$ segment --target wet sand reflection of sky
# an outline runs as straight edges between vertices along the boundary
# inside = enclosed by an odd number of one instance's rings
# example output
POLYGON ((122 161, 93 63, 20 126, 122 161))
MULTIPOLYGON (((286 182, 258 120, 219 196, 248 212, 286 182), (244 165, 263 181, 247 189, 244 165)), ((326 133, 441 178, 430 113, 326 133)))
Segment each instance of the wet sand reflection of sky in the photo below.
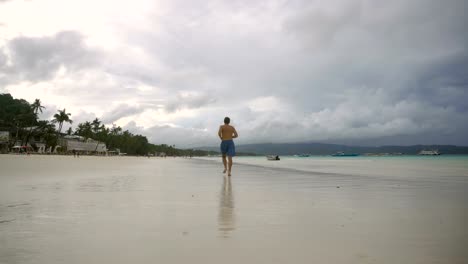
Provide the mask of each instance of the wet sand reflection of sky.
POLYGON ((224 177, 223 182, 222 189, 220 193, 220 199, 218 219, 218 224, 219 228, 218 228, 220 236, 226 238, 230 237, 231 232, 235 230, 235 221, 234 202, 234 198, 232 192, 231 177, 224 177))

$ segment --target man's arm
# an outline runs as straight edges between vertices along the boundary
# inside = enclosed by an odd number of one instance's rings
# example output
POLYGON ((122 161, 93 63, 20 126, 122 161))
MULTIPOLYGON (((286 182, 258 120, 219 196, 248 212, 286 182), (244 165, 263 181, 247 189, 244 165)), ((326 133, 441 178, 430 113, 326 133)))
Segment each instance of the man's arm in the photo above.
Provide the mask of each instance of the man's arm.
POLYGON ((233 126, 233 136, 231 137, 236 138, 238 137, 238 134, 235 128, 233 126))
POLYGON ((222 140, 222 126, 219 127, 218 135, 221 140, 222 140))

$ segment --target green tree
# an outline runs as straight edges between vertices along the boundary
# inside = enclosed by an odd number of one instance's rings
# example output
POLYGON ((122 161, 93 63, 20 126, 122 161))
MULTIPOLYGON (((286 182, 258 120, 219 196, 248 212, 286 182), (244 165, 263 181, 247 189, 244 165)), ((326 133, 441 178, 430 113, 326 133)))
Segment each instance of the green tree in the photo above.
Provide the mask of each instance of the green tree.
POLYGON ((35 118, 31 124, 31 126, 28 134, 26 138, 26 144, 28 144, 31 134, 33 130, 33 126, 37 123, 38 115, 39 111, 41 114, 44 108, 45 110, 45 107, 41 105, 41 103, 40 99, 35 99, 34 103, 32 105, 31 103, 31 108, 34 113, 35 117, 35 118))
POLYGON ((52 146, 56 143, 57 135, 57 131, 55 130, 55 126, 53 122, 46 120, 42 120, 38 121, 37 133, 42 137, 43 137, 47 146, 52 146))
POLYGON ((71 114, 70 113, 66 113, 66 109, 65 108, 63 110, 59 110, 57 111, 59 112, 54 115, 54 119, 52 121, 59 124, 58 133, 59 135, 60 133, 64 122, 67 122, 71 124, 74 122, 70 119, 71 114))
POLYGON ((37 119, 38 117, 38 113, 42 113, 44 108, 46 107, 42 106, 40 99, 35 99, 34 103, 32 105, 31 103, 31 108, 36 116, 37 119))
POLYGON ((15 134, 15 138, 14 143, 20 138, 24 140, 28 133, 29 132, 24 130, 24 127, 29 125, 36 121, 36 118, 30 104, 26 100, 20 99, 15 99, 9 94, 0 94, 0 129, 9 131, 11 133, 15 134))
POLYGON ((101 129, 102 129, 101 122, 98 118, 96 118, 92 121, 91 126, 92 124, 92 130, 94 134, 98 134, 101 129))
POLYGON ((93 137, 93 133, 91 123, 88 121, 84 122, 86 123, 81 123, 77 125, 77 127, 75 131, 75 134, 83 137, 87 139, 93 137))
POLYGON ((109 130, 107 129, 106 128, 98 118, 96 118, 92 121, 91 125, 92 127, 91 128, 94 135, 94 139, 97 141, 96 145, 95 150, 96 152, 100 142, 104 142, 105 143, 107 141, 108 137, 109 130))

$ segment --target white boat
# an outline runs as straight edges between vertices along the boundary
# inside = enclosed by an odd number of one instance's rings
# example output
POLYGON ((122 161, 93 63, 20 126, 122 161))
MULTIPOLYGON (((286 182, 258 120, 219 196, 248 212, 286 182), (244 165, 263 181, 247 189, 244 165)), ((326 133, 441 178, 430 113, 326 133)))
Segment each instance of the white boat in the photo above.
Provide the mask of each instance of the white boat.
POLYGON ((268 155, 266 156, 267 160, 280 160, 279 156, 277 155, 268 155))
POLYGON ((439 151, 437 150, 423 150, 419 152, 418 155, 440 155, 439 151))

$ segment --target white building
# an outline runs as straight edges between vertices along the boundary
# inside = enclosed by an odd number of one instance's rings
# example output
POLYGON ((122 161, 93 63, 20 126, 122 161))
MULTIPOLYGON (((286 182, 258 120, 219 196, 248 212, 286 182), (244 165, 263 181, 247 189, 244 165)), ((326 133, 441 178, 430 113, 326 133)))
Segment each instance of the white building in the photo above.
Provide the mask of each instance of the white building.
POLYGON ((97 153, 104 154, 107 152, 107 148, 105 144, 105 143, 93 140, 94 139, 85 139, 84 137, 67 135, 68 136, 65 136, 59 140, 59 145, 61 145, 66 151, 70 152, 75 150, 76 151, 87 153, 97 153))

